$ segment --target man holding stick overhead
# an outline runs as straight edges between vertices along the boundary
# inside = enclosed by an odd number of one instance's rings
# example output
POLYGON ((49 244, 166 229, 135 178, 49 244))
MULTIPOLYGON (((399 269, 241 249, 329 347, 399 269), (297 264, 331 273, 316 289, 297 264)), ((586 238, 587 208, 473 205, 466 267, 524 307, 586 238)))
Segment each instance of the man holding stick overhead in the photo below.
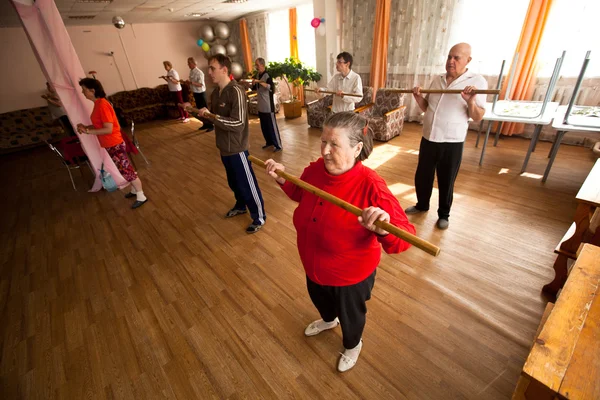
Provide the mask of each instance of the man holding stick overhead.
MULTIPOLYGON (((342 52, 337 56, 336 69, 338 73, 335 74, 327 85, 327 90, 336 92, 333 98, 332 111, 334 113, 345 111, 353 111, 355 108, 355 104, 361 102, 363 93, 362 80, 358 74, 351 70, 353 59, 351 54, 347 52, 342 52), (360 97, 350 96, 344 96, 344 93, 350 93, 360 95, 360 97)), ((314 91, 318 93, 322 90, 318 88, 314 91)))
POLYGON ((439 195, 438 220, 436 225, 440 229, 447 229, 449 225, 450 208, 452 204, 454 183, 460 167, 469 118, 476 122, 484 118, 486 95, 470 93, 478 89, 487 89, 487 82, 483 77, 468 70, 467 66, 471 59, 471 46, 466 43, 459 43, 450 49, 446 63, 446 73, 433 79, 429 89, 462 89, 460 96, 456 94, 428 94, 424 98, 418 85, 413 90, 413 95, 420 108, 425 114, 422 139, 420 145, 418 165, 415 177, 415 186, 418 203, 405 210, 406 214, 415 214, 428 211, 433 187, 434 176, 437 172, 439 195))
POLYGON ((217 54, 209 58, 208 74, 218 87, 214 89, 211 95, 211 111, 204 107, 197 111, 200 116, 212 119, 215 129, 216 145, 220 151, 222 161, 225 167, 229 186, 234 193, 236 202, 233 208, 226 213, 225 217, 229 218, 246 213, 248 207, 253 221, 246 229, 246 233, 256 233, 265 223, 266 217, 262 195, 249 159, 248 142, 249 133, 248 129, 247 106, 245 91, 240 85, 230 79, 231 61, 226 55, 217 54))

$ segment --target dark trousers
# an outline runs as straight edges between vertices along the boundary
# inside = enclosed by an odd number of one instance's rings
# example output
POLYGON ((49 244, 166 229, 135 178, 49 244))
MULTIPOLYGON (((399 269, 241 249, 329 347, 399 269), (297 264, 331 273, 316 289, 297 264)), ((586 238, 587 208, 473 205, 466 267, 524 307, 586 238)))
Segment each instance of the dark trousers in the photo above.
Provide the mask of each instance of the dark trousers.
POLYGON ((351 349, 357 346, 361 339, 366 322, 366 314, 367 312, 366 301, 370 300, 375 280, 376 270, 371 275, 361 282, 348 286, 323 286, 311 281, 307 276, 307 286, 310 298, 325 322, 331 322, 337 317, 339 318, 343 336, 343 344, 346 349, 351 349))
POLYGON ((76 134, 70 121, 70 120, 67 115, 64 115, 59 118, 59 121, 61 125, 65 131, 69 136, 76 136, 76 134))
POLYGON ((278 149, 282 148, 282 144, 280 135, 278 127, 276 120, 275 113, 271 112, 269 113, 265 113, 259 112, 258 115, 260 120, 261 128, 267 146, 273 145, 274 147, 278 149))
POLYGON ((418 202, 416 208, 423 211, 428 210, 433 187, 435 173, 437 173, 439 196, 438 218, 449 219, 451 206, 453 201, 453 194, 454 184, 461 164, 464 142, 456 143, 438 143, 422 138, 420 145, 418 164, 415 179, 415 185, 418 202))
POLYGON ((265 224, 266 217, 262 195, 257 182, 255 175, 248 157, 248 151, 229 156, 220 156, 225 167, 229 186, 234 193, 236 201, 234 208, 242 210, 249 209, 254 224, 261 225, 265 224))
MULTIPOLYGON (((199 93, 195 93, 196 92, 193 93, 197 109, 201 109, 202 108, 207 107, 205 92, 199 93)), ((211 128, 215 125, 209 120, 205 118, 201 117, 197 117, 203 124, 202 128, 211 128)))
MULTIPOLYGON (((184 103, 182 92, 181 90, 179 91, 173 91, 171 92, 173 100, 174 101, 176 105, 184 103)), ((178 106, 178 109, 180 113, 180 117, 183 119, 184 118, 188 118, 189 116, 187 112, 182 108, 178 106)))

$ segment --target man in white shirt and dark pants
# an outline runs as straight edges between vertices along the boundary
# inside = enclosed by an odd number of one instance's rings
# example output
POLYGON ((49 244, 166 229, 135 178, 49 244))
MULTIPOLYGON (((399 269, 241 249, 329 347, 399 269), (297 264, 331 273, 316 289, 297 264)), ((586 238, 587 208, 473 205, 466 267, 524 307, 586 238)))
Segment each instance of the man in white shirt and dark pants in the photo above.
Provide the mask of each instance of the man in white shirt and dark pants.
MULTIPOLYGON (((208 108, 205 95, 206 90, 204 74, 197 66, 196 58, 189 57, 187 61, 190 70, 189 79, 186 83, 190 85, 193 94, 197 109, 208 108)), ((214 130, 214 126, 212 122, 204 117, 198 117, 203 124, 198 130, 205 130, 209 132, 214 130)))
POLYGON ((419 106, 425 113, 422 139, 420 145, 418 165, 415 177, 415 185, 418 203, 404 211, 408 214, 415 214, 429 210, 429 205, 435 174, 437 173, 439 196, 438 220, 436 225, 440 229, 447 229, 449 225, 450 208, 452 204, 454 184, 461 164, 463 147, 467 132, 469 118, 476 122, 484 117, 486 96, 482 94, 472 94, 473 89, 487 90, 487 82, 483 77, 470 71, 466 68, 471 59, 471 46, 465 43, 459 43, 451 48, 446 63, 446 74, 434 77, 429 89, 460 89, 464 91, 460 94, 429 94, 423 97, 419 85, 413 89, 413 95, 419 106))
MULTIPOLYGON (((358 74, 351 70, 353 59, 351 54, 347 52, 342 52, 337 56, 336 69, 338 72, 331 79, 327 86, 328 91, 336 92, 333 98, 332 111, 334 113, 346 111, 353 111, 355 108, 355 104, 361 102, 363 93, 362 80, 358 74), (344 96, 343 93, 357 94, 361 97, 348 96, 344 96)), ((318 88, 316 91, 318 93, 322 90, 318 88)))

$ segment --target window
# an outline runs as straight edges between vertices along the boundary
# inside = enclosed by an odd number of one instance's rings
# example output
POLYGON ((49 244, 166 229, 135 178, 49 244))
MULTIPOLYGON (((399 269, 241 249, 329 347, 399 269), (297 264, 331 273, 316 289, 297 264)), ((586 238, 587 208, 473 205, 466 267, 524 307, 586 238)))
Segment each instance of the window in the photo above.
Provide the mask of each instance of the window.
POLYGON ((299 59, 306 65, 313 68, 316 68, 315 29, 309 24, 314 17, 313 4, 309 3, 302 5, 296 7, 297 13, 297 31, 298 43, 299 59))
POLYGON ((281 62, 286 58, 290 57, 289 23, 289 10, 287 9, 267 13, 269 22, 267 33, 267 58, 269 62, 274 61, 281 62))

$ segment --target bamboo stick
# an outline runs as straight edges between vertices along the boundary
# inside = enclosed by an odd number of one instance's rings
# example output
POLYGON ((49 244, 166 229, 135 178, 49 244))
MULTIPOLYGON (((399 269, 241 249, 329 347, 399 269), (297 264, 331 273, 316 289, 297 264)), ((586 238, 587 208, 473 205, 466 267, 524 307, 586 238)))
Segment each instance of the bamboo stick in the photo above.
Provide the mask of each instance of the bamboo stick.
MULTIPOLYGON (((356 97, 363 97, 363 95, 361 94, 345 93, 341 93, 345 96, 356 97)), ((319 93, 328 94, 337 94, 337 92, 329 91, 319 91, 319 93)), ((307 91, 312 92, 316 92, 316 90, 312 89, 305 88, 304 90, 307 91)))
MULTIPOLYGON (((275 170, 277 175, 293 183, 299 187, 357 216, 362 216, 362 210, 359 208, 341 199, 305 182, 298 178, 283 171, 275 170)), ((383 229, 397 237, 434 256, 438 256, 440 251, 439 247, 393 225, 382 221, 377 221, 373 224, 383 229)), ((266 169, 266 164, 261 160, 251 155, 247 158, 252 162, 261 167, 266 169)))
MULTIPOLYGON (((459 94, 464 91, 460 89, 421 89, 420 92, 424 94, 433 94, 431 93, 440 94, 459 94)), ((474 90, 470 93, 475 94, 499 94, 501 90, 493 89, 487 89, 485 90, 474 90)), ((386 88, 387 91, 398 93, 413 93, 412 89, 387 88, 386 88)))

